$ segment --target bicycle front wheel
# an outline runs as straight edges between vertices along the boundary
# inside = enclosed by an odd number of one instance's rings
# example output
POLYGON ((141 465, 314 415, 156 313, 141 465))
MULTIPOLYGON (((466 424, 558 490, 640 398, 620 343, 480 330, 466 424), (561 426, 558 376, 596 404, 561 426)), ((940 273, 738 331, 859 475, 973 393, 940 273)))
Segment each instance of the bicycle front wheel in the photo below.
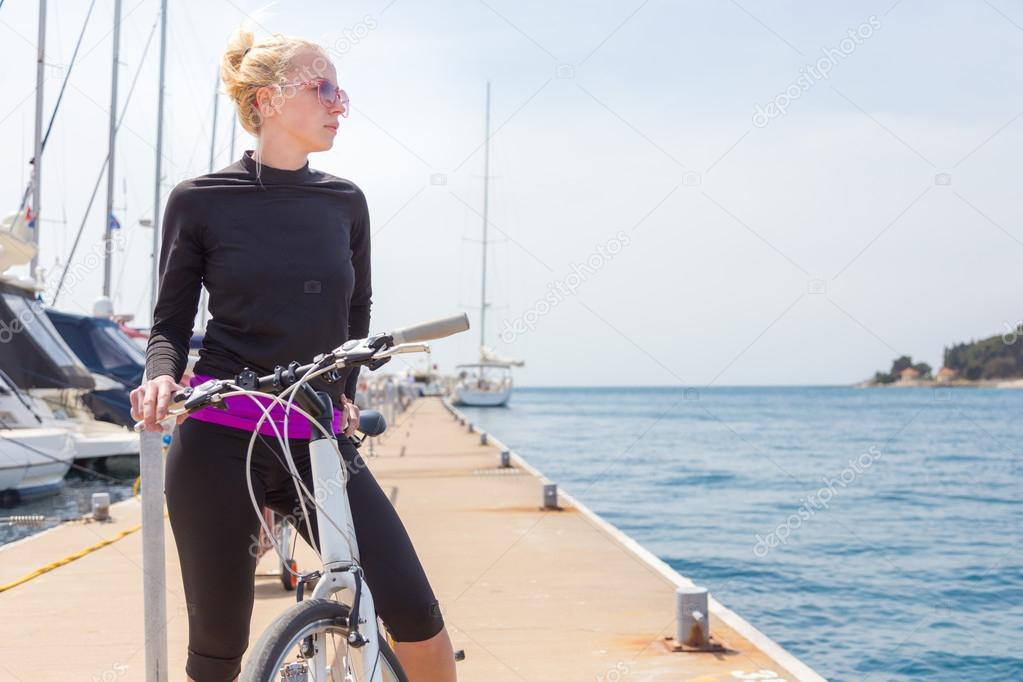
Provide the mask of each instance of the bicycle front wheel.
MULTIPOLYGON (((328 599, 310 599, 297 604, 280 615, 263 633, 254 648, 253 655, 242 674, 240 682, 278 682, 289 680, 313 682, 311 659, 319 650, 325 654, 328 668, 326 679, 314 682, 343 682, 350 679, 360 682, 372 680, 373 669, 364 669, 362 650, 350 647, 347 640, 348 632, 347 621, 350 610, 348 605, 328 599)), ((374 667, 381 672, 384 682, 409 682, 394 653, 383 637, 379 635, 379 653, 374 667)))

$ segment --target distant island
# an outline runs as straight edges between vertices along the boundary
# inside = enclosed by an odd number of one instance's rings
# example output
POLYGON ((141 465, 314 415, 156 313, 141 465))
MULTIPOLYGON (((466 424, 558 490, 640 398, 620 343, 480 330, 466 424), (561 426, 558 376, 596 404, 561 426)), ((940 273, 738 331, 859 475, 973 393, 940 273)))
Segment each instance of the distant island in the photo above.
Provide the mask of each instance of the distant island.
POLYGON ((944 349, 943 365, 935 374, 926 362, 913 363, 911 356, 902 356, 893 361, 891 369, 887 372, 877 371, 873 378, 858 385, 863 386, 926 386, 935 385, 958 386, 990 386, 1006 388, 1023 388, 1023 322, 1004 334, 966 343, 960 343, 944 349))

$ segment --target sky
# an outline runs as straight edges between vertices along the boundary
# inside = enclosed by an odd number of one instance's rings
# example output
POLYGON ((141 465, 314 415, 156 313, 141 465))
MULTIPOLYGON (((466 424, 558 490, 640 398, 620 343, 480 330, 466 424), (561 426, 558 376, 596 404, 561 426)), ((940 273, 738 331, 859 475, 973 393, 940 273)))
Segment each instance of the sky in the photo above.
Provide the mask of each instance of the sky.
MULTIPOLYGON (((852 384, 906 354, 940 368, 945 345, 1004 333, 1021 320, 1018 290, 1023 252, 1023 205, 1018 199, 1023 125, 1023 8, 1006 0, 867 0, 855 3, 733 0, 540 3, 499 1, 255 2, 244 0, 170 0, 163 196, 180 181, 209 172, 216 66, 231 32, 247 21, 259 38, 273 31, 305 37, 327 48, 353 104, 330 151, 310 155, 311 166, 354 181, 367 195, 372 220, 374 331, 467 311, 474 328, 432 345, 442 371, 475 358, 479 342, 485 88, 491 83, 490 192, 486 340, 498 353, 526 361, 515 373, 517 385, 547 386, 852 384)), ((97 0, 44 157, 40 264, 56 276, 84 219, 76 280, 57 307, 87 313, 102 289, 102 268, 81 265, 101 248, 106 181, 99 173, 107 150, 114 1, 97 0), (101 187, 90 213, 85 210, 97 178, 101 187)), ((152 231, 138 222, 153 217, 159 33, 144 50, 159 13, 159 0, 123 0, 118 107, 127 108, 117 144, 115 211, 123 227, 113 266, 114 306, 147 325, 152 231)), ((28 177, 32 149, 38 2, 6 0, 0 10, 0 212, 15 211, 28 177)), ((89 5, 85 0, 49 0, 44 121, 48 121, 89 5)), ((232 106, 220 94, 213 168, 225 167, 255 143, 238 125, 233 158, 230 149, 232 106)))

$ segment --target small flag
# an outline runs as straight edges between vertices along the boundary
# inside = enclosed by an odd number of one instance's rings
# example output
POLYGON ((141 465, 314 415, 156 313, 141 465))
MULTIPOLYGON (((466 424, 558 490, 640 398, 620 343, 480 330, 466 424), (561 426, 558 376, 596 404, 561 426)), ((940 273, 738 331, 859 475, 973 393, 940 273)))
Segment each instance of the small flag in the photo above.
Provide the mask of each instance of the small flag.
POLYGON ((35 229, 35 220, 32 211, 31 206, 26 206, 26 213, 25 218, 27 225, 31 229, 35 229))
POLYGON ((109 216, 108 225, 109 223, 109 229, 114 230, 120 229, 121 225, 112 212, 109 216))

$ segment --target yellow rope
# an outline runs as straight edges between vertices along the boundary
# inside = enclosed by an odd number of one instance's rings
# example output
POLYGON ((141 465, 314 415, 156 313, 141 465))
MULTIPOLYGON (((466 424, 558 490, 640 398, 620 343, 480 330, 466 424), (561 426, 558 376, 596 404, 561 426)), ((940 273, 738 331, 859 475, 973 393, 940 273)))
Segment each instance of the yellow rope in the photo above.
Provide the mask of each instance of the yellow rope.
POLYGON ((139 530, 143 526, 139 524, 123 531, 122 531, 112 538, 100 542, 85 548, 75 553, 46 565, 12 582, 0 586, 0 593, 22 584, 30 580, 54 569, 78 559, 90 553, 115 542, 130 534, 139 530))
MULTIPOLYGON (((0 594, 30 580, 85 556, 88 554, 118 541, 142 528, 142 524, 138 524, 130 528, 124 530, 113 537, 94 544, 33 571, 14 581, 0 586, 0 594)), ((137 488, 140 481, 140 476, 133 485, 133 495, 137 496, 137 488)), ((169 515, 164 512, 164 519, 169 515)))

